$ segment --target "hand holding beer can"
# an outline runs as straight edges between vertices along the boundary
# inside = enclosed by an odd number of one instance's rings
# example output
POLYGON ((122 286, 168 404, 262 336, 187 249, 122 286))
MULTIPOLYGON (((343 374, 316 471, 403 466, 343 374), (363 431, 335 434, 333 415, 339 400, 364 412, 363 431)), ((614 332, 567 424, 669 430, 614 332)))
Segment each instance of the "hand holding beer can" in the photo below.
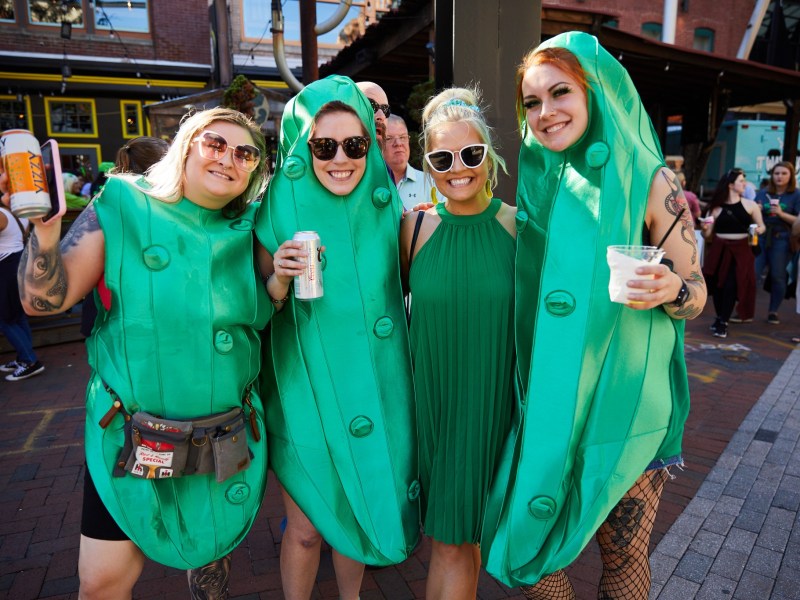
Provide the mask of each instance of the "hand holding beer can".
POLYGON ((753 246, 757 246, 759 242, 758 241, 758 234, 757 230, 758 228, 757 224, 754 223, 749 225, 748 230, 749 245, 753 246))
MULTIPOLYGON (((299 231, 293 236, 293 240, 301 242, 306 253, 305 263, 306 267, 301 275, 294 277, 294 294, 297 299, 307 301, 323 297, 323 289, 320 236, 314 231, 299 231)), ((302 260, 298 257, 294 260, 302 260)))
POLYGON ((46 176, 39 143, 30 131, 18 129, 4 131, 0 139, 0 156, 2 156, 3 167, 8 176, 11 212, 19 218, 44 217, 52 210, 46 176))

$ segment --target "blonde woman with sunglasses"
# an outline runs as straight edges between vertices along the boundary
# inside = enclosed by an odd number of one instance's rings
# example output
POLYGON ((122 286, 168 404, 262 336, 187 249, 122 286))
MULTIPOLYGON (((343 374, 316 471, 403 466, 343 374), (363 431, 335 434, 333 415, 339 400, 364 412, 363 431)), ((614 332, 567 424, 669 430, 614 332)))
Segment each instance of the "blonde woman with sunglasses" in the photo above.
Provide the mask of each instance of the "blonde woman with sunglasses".
POLYGON ((404 219, 401 232, 401 263, 404 280, 412 295, 410 330, 417 406, 418 437, 425 534, 434 538, 425 596, 432 600, 475 599, 481 561, 479 548, 486 498, 500 449, 509 429, 513 406, 513 307, 514 289, 515 209, 492 197, 491 190, 504 163, 492 146, 492 137, 475 90, 452 88, 431 99, 423 111, 424 167, 446 202, 404 219))
POLYGON ((185 118, 167 154, 142 177, 112 175, 97 198, 80 215, 59 246, 59 221, 38 222, 20 263, 20 296, 28 314, 54 314, 68 309, 94 288, 99 288, 99 314, 87 347, 92 372, 86 396, 86 472, 79 562, 80 598, 130 597, 147 557, 174 568, 191 569, 222 561, 190 579, 193 597, 218 598, 226 596, 227 554, 246 536, 260 506, 266 483, 266 444, 262 404, 254 384, 260 368, 259 332, 271 317, 272 307, 255 263, 253 201, 262 192, 266 176, 264 138, 257 126, 241 113, 227 109, 210 109, 185 118), (197 462, 199 448, 207 444, 237 455, 237 462, 224 472, 217 451, 211 469, 197 462), (230 431, 217 425, 205 429, 185 424, 230 413, 230 431))

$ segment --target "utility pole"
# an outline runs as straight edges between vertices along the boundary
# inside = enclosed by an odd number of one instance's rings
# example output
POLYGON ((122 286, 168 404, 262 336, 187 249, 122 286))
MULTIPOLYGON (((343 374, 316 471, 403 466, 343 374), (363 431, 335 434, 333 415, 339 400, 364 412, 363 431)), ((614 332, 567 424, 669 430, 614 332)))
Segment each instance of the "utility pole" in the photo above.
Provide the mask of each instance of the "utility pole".
POLYGON ((318 60, 318 50, 317 35, 315 31, 316 21, 316 0, 300 0, 299 6, 300 12, 300 25, 302 68, 302 73, 303 83, 306 85, 319 79, 318 60))
POLYGON ((216 22, 216 26, 217 66, 218 84, 222 87, 226 87, 232 82, 232 62, 230 50, 229 22, 227 5, 225 0, 214 0, 214 13, 216 22))

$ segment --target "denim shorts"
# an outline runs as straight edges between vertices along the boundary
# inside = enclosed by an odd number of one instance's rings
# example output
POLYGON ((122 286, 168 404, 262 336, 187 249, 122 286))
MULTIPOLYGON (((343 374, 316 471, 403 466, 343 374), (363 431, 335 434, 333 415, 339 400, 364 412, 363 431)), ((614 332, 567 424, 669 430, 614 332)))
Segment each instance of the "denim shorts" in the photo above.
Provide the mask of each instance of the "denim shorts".
POLYGON ((683 466, 684 462, 682 456, 683 455, 677 455, 664 459, 655 459, 646 467, 645 472, 670 467, 675 465, 679 465, 683 466))

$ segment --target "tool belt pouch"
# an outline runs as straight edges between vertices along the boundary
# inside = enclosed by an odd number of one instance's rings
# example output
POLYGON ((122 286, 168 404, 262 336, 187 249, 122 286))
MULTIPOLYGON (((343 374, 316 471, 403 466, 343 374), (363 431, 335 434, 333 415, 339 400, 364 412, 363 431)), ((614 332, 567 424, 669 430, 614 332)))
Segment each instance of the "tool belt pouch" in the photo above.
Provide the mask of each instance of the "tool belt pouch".
POLYGON ((125 462, 124 471, 134 476, 149 479, 172 478, 195 474, 215 473, 217 482, 221 482, 250 465, 250 456, 245 429, 243 409, 238 407, 227 412, 192 420, 176 420, 159 418, 143 411, 133 414, 130 420, 129 441, 125 446, 118 462, 125 462))

